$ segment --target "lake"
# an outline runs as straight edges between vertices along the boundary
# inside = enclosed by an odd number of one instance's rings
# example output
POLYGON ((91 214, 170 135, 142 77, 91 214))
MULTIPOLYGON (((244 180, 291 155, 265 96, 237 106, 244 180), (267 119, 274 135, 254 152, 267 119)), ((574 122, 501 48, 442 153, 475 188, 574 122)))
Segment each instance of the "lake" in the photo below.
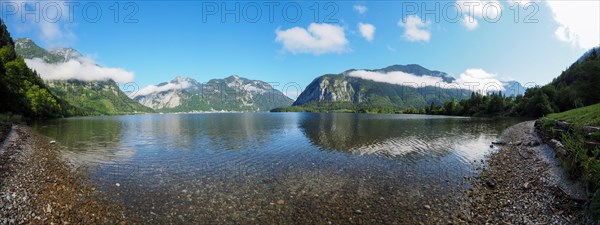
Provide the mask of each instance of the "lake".
POLYGON ((55 140, 61 145, 60 154, 62 158, 84 173, 97 188, 116 203, 124 205, 128 216, 144 223, 274 223, 278 224, 301 223, 412 223, 419 221, 434 222, 451 215, 453 204, 458 204, 469 186, 469 179, 479 172, 486 155, 495 150, 489 146, 504 129, 521 121, 513 118, 492 119, 417 115, 294 113, 215 113, 211 114, 160 114, 72 118, 44 121, 33 125, 37 131, 55 140))

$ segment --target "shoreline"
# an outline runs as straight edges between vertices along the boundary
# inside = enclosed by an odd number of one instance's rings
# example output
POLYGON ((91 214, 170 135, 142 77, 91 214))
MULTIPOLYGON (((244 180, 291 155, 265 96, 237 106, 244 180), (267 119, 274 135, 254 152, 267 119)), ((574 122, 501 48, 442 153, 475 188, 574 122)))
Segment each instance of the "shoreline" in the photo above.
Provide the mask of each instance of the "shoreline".
POLYGON ((472 181, 473 188, 467 192, 469 204, 469 209, 467 215, 459 215, 461 221, 476 224, 594 224, 594 221, 583 213, 586 194, 580 182, 569 180, 565 172, 560 167, 560 161, 555 156, 553 149, 546 145, 534 130, 534 121, 528 121, 511 126, 504 131, 500 138, 502 145, 499 150, 490 155, 488 164, 478 177, 472 181))
POLYGON ((85 177, 79 173, 72 170, 67 164, 60 160, 56 150, 58 146, 42 135, 38 134, 29 127, 20 125, 13 125, 3 142, 0 151, 0 224, 21 224, 25 223, 46 224, 67 224, 71 223, 82 224, 123 224, 126 219, 121 206, 111 203, 108 196, 103 196, 95 191, 94 187, 86 181, 85 177))
MULTIPOLYGON (((567 179, 553 150, 547 145, 543 144, 534 129, 534 121, 527 121, 512 126, 504 130, 499 140, 499 149, 486 158, 487 164, 478 176, 471 179, 471 187, 458 202, 459 207, 450 210, 451 218, 449 222, 456 224, 595 224, 591 219, 583 214, 585 193, 580 184, 567 179)), ((73 170, 61 160, 57 152, 58 145, 51 143, 50 139, 38 134, 29 127, 21 125, 13 125, 0 147, 0 224, 45 223, 124 224, 132 219, 125 216, 123 207, 110 202, 110 197, 97 192, 82 174, 73 170)), ((437 208, 435 204, 431 208, 437 208)))

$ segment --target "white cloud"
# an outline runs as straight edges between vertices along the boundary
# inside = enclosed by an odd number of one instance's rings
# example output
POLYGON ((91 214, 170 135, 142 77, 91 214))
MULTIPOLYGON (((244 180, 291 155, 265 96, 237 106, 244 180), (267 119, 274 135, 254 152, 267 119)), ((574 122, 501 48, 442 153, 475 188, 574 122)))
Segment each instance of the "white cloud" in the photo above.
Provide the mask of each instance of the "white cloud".
POLYGON ((432 86, 446 89, 451 88, 460 88, 481 93, 486 93, 493 91, 504 90, 502 83, 496 78, 498 74, 489 73, 481 69, 467 69, 465 72, 461 73, 458 79, 451 83, 446 82, 440 77, 428 76, 426 75, 420 76, 408 73, 400 72, 393 72, 385 73, 360 70, 349 72, 348 76, 356 77, 374 81, 416 87, 432 86))
POLYGON ((344 28, 336 25, 328 24, 311 23, 307 29, 299 27, 295 27, 285 30, 276 29, 276 41, 283 44, 283 49, 293 54, 304 53, 311 53, 316 55, 328 53, 342 53, 347 51, 348 41, 345 36, 344 28))
POLYGON ((421 41, 428 42, 431 37, 430 31, 428 29, 430 25, 429 21, 426 22, 421 20, 421 18, 415 15, 410 15, 403 20, 398 21, 398 26, 405 28, 404 38, 409 41, 415 42, 416 41, 421 41))
POLYGON ((444 83, 441 77, 425 76, 418 76, 413 74, 401 72, 394 72, 384 73, 376 72, 361 70, 355 70, 347 74, 350 76, 380 82, 391 83, 389 84, 409 85, 414 86, 415 84, 419 86, 436 86, 444 83))
POLYGON ((600 45, 600 1, 546 1, 547 6, 551 9, 554 19, 559 25, 554 34, 559 40, 568 42, 581 48, 586 49, 596 47, 600 45))
POLYGON ((33 15, 25 17, 24 22, 21 17, 24 12, 18 12, 11 16, 15 17, 14 21, 16 21, 17 31, 32 31, 37 34, 38 37, 41 42, 48 47, 59 47, 72 45, 72 43, 78 38, 73 31, 74 23, 69 21, 71 11, 65 1, 63 0, 44 2, 29 0, 14 0, 12 1, 7 1, 6 5, 11 5, 17 7, 17 10, 22 10, 26 7, 38 7, 36 13, 40 13, 42 17, 36 22, 33 15))
POLYGON ((131 82, 135 76, 133 72, 128 71, 121 68, 111 68, 98 66, 93 59, 86 57, 78 57, 80 58, 72 59, 63 63, 51 64, 47 63, 41 59, 37 58, 33 59, 24 59, 27 65, 39 73, 42 79, 47 80, 64 80, 73 79, 86 81, 105 80, 111 79, 116 82, 123 83, 131 82))
POLYGON ((368 10, 369 9, 365 6, 363 5, 355 5, 354 4, 353 9, 356 11, 360 14, 363 14, 367 12, 368 10))
POLYGON ((462 25, 466 27, 468 31, 469 30, 473 30, 477 28, 479 24, 478 23, 477 19, 474 18, 470 16, 466 15, 465 14, 462 20, 462 25))
POLYGON ((469 30, 473 30, 477 28, 479 24, 478 18, 479 19, 483 18, 487 21, 492 22, 499 20, 502 14, 502 6, 499 1, 495 0, 457 0, 456 3, 460 7, 460 11, 464 14, 461 23, 469 30))
POLYGON ((145 96, 153 93, 157 93, 165 91, 185 89, 191 86, 192 85, 188 82, 181 82, 177 83, 168 83, 162 86, 150 85, 142 89, 135 93, 133 97, 140 96, 145 96))
POLYGON ((476 91, 482 93, 487 93, 490 91, 501 91, 504 89, 502 83, 497 78, 496 80, 497 74, 489 73, 482 69, 474 68, 470 68, 464 72, 459 75, 459 78, 454 81, 453 84, 458 85, 462 88, 464 88, 472 91, 476 91))
POLYGON ((358 27, 362 36, 368 41, 372 41, 374 38, 374 34, 376 29, 374 25, 366 23, 358 23, 358 27))

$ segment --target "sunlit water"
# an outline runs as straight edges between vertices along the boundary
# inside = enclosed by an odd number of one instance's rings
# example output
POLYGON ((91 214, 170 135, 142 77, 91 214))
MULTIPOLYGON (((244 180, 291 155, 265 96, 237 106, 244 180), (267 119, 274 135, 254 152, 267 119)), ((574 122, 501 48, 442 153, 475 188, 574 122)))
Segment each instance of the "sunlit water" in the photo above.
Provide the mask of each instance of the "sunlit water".
POLYGON ((114 201, 125 206, 128 215, 145 223, 173 222, 220 223, 289 223, 293 222, 340 223, 372 222, 387 223, 422 221, 423 216, 450 213, 443 210, 434 213, 423 210, 423 204, 442 205, 461 195, 470 184, 465 178, 475 175, 482 159, 491 151, 490 144, 505 128, 518 122, 514 119, 491 119, 412 115, 324 114, 309 113, 245 113, 241 114, 176 114, 73 118, 48 121, 34 125, 39 132, 56 140, 62 145, 61 156, 85 173, 97 187, 114 201))

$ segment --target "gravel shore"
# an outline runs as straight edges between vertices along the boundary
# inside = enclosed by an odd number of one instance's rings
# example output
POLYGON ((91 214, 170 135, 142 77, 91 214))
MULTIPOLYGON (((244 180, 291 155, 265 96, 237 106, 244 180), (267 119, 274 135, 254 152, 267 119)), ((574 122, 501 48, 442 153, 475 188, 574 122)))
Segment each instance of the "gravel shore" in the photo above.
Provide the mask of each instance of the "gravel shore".
POLYGON ((499 142, 501 148, 491 156, 487 167, 473 183, 473 188, 468 192, 470 208, 460 215, 460 222, 472 224, 597 224, 582 213, 586 196, 585 191, 580 183, 568 180, 565 173, 561 169, 552 149, 543 143, 534 131, 534 121, 528 121, 513 126, 504 131, 499 142))
POLYGON ((0 224, 121 224, 126 218, 121 212, 121 207, 116 206, 106 200, 106 196, 102 197, 96 192, 93 186, 88 184, 80 174, 71 170, 67 165, 60 160, 56 150, 57 146, 46 138, 39 135, 26 126, 14 125, 0 148, 0 224))

